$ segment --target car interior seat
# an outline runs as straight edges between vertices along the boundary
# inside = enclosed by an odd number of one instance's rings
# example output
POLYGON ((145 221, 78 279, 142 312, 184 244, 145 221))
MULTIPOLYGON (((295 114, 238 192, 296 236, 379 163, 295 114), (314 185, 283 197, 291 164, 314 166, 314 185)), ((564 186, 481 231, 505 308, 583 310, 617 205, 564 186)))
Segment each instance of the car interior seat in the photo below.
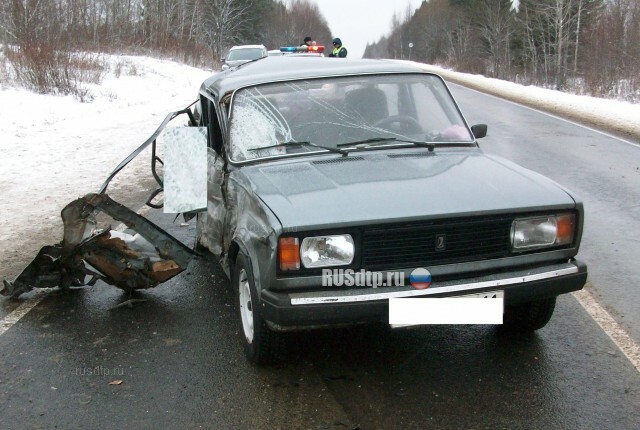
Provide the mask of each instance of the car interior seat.
POLYGON ((370 125, 374 124, 384 118, 388 117, 388 111, 386 95, 382 90, 371 86, 350 90, 345 95, 345 104, 349 112, 354 112, 354 119, 361 119, 365 122, 370 125))

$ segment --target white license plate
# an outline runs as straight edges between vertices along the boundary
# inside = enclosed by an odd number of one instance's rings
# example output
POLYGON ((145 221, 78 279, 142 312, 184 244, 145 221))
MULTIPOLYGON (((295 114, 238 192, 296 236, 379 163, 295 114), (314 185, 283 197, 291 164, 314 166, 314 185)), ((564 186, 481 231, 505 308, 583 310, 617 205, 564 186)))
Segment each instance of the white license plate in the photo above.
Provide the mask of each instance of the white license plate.
POLYGON ((448 324, 502 324, 504 307, 504 291, 492 291, 491 292, 477 293, 452 297, 440 298, 425 297, 415 298, 389 298, 389 323, 392 328, 419 325, 448 324))

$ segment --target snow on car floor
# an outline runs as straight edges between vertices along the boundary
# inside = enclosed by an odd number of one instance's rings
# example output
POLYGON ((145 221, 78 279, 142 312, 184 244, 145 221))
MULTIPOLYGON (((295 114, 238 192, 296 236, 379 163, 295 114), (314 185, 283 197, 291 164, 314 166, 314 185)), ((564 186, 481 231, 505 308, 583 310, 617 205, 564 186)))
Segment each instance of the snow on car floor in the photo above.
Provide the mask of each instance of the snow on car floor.
MULTIPOLYGON (((95 100, 84 104, 69 96, 40 95, 21 89, 3 87, 0 93, 0 218, 0 259, 3 263, 0 277, 14 278, 41 246, 58 242, 62 237, 61 209, 74 199, 90 192, 96 192, 117 164, 142 143, 156 128, 168 113, 183 108, 195 100, 200 84, 211 72, 168 61, 144 57, 118 56, 104 56, 111 68, 100 85, 88 85, 95 100), (114 71, 120 63, 121 75, 116 78, 114 71)), ((143 195, 139 185, 140 177, 149 177, 149 154, 148 149, 117 176, 107 191, 117 200, 127 200, 132 193, 143 195)))

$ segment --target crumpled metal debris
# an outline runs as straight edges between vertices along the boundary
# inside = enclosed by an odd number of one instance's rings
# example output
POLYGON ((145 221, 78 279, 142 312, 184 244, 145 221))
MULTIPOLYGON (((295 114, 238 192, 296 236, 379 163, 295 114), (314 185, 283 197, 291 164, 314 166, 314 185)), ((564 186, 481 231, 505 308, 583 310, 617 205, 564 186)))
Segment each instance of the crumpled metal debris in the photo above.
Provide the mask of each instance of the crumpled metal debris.
POLYGON ((64 225, 63 241, 58 244, 43 247, 32 262, 27 267, 13 282, 4 281, 0 294, 16 297, 35 288, 49 288, 54 287, 67 288, 72 286, 93 285, 98 279, 127 291, 139 289, 151 288, 171 278, 184 270, 194 254, 192 250, 150 221, 111 199, 107 194, 89 194, 68 204, 61 212, 64 225), (108 229, 101 230, 96 228, 97 224, 95 216, 98 212, 102 212, 123 223, 136 233, 131 234, 108 229))
POLYGON ((156 139, 171 120, 186 113, 192 125, 198 124, 190 109, 194 102, 184 109, 169 113, 151 136, 119 164, 104 182, 98 194, 89 194, 70 203, 61 211, 64 227, 63 241, 57 244, 43 247, 34 259, 13 282, 4 280, 0 288, 0 295, 16 297, 35 288, 68 288, 74 286, 93 285, 98 279, 128 291, 153 287, 171 278, 184 270, 195 253, 182 243, 148 220, 113 200, 106 193, 106 189, 113 178, 148 146, 152 145, 152 173, 160 187, 151 194, 146 204, 154 209, 163 207, 151 202, 163 189, 163 181, 155 167, 163 162, 156 154, 156 139), (133 230, 133 234, 108 229, 100 230, 96 228, 97 224, 95 216, 99 212, 103 212, 133 230))

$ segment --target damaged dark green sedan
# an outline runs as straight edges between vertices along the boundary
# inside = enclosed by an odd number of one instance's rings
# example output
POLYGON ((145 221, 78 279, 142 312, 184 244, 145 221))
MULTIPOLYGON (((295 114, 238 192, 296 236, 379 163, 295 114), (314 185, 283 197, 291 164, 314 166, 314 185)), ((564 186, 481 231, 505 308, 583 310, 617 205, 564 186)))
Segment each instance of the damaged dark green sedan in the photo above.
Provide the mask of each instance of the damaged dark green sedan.
POLYGON ((202 84, 191 125, 183 133, 197 135, 202 149, 171 156, 181 164, 188 159, 203 167, 189 170, 169 181, 164 177, 165 207, 173 200, 170 211, 197 215, 197 246, 219 261, 230 279, 237 298, 239 333, 247 355, 254 362, 267 362, 279 352, 283 331, 378 321, 390 322, 390 301, 409 298, 489 297, 500 300, 500 318, 506 330, 531 331, 544 327, 552 316, 557 295, 581 289, 588 278, 586 265, 576 260, 584 221, 583 204, 563 187, 540 175, 482 151, 476 141, 487 134, 487 125, 468 126, 442 78, 412 66, 389 61, 268 57, 213 75, 202 84))
POLYGON ((389 321, 389 299, 409 297, 485 296, 502 298, 504 327, 526 332, 542 328, 552 316, 557 295, 583 288, 587 275, 586 265, 576 260, 584 217, 582 203, 554 182, 503 159, 484 154, 475 140, 486 135, 486 125, 468 126, 441 78, 408 65, 372 60, 341 62, 323 58, 267 58, 209 78, 200 89, 201 126, 208 127, 207 210, 198 214, 197 242, 213 253, 228 273, 238 298, 238 313, 244 346, 250 360, 265 361, 278 349, 280 331, 373 321, 389 321))

